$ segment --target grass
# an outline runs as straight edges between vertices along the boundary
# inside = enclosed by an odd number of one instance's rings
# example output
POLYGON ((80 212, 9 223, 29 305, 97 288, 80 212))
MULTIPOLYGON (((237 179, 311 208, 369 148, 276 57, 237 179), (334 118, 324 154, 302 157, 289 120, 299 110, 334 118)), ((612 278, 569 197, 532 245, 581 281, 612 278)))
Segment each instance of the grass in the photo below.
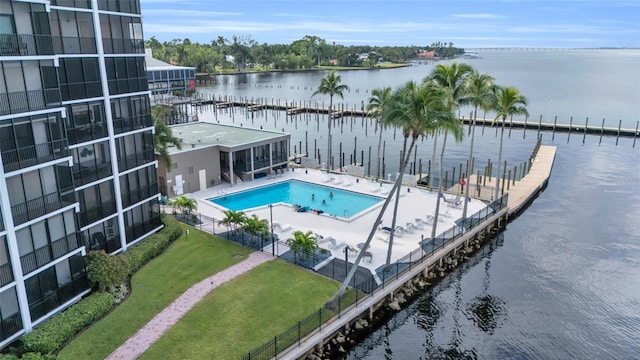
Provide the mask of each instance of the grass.
POLYGON ((222 270, 246 259, 251 250, 182 224, 185 229, 191 230, 188 239, 185 233, 178 239, 161 255, 147 264, 131 278, 132 291, 128 299, 107 316, 82 333, 58 353, 58 359, 103 359, 135 333, 156 315, 194 284, 222 270))
POLYGON ((139 359, 232 359, 244 355, 316 311, 333 296, 339 287, 339 283, 279 260, 274 260, 259 266, 213 291, 199 303, 144 353, 139 359))

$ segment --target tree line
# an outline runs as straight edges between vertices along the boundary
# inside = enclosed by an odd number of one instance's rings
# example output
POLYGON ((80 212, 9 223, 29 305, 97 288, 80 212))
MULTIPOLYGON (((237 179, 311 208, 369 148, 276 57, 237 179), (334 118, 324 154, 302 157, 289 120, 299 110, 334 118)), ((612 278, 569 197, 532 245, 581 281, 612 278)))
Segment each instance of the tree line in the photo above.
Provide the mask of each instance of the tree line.
POLYGON ((435 42, 427 46, 399 46, 339 45, 334 42, 330 43, 318 36, 308 35, 289 44, 275 44, 259 43, 250 36, 233 36, 229 39, 223 36, 219 36, 208 43, 191 42, 188 38, 161 42, 153 36, 145 42, 145 47, 152 49, 154 58, 179 65, 196 67, 196 72, 209 73, 226 70, 242 71, 248 69, 268 70, 272 69, 287 70, 310 69, 316 66, 333 65, 348 67, 373 67, 382 62, 403 63, 415 58, 420 51, 434 51, 439 58, 451 58, 463 53, 464 49, 456 48, 452 42, 435 42))

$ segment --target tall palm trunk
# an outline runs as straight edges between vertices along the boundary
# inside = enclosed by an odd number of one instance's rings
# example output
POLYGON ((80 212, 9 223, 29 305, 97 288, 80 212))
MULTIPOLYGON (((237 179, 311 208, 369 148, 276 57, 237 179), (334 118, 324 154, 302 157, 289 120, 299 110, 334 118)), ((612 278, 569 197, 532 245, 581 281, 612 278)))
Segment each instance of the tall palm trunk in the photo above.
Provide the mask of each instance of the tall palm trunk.
POLYGON ((443 188, 444 184, 442 184, 443 158, 446 145, 447 136, 447 132, 445 130, 444 138, 440 155, 439 171, 440 175, 438 183, 438 193, 434 218, 434 222, 432 226, 431 241, 433 241, 435 237, 436 228, 438 221, 439 214, 439 210, 441 199, 443 192, 443 188))
POLYGON ((386 262, 385 266, 389 266, 391 259, 392 249, 396 226, 398 209, 403 175, 407 164, 410 157, 409 153, 410 154, 416 141, 417 137, 413 137, 407 153, 406 149, 407 141, 407 137, 404 138, 403 149, 400 171, 397 180, 399 184, 396 190, 394 207, 390 234, 386 262))
POLYGON ((474 108, 474 116, 472 124, 469 158, 467 166, 466 186, 465 190, 463 210, 462 217, 463 220, 467 218, 467 211, 469 195, 469 189, 471 185, 470 178, 473 168, 472 164, 473 158, 473 148, 474 144, 475 130, 477 115, 477 110, 478 106, 476 105, 474 108))
POLYGON ((379 127, 380 125, 379 131, 380 131, 379 135, 379 139, 377 153, 377 169, 376 178, 379 178, 380 176, 380 164, 381 160, 380 155, 382 139, 382 132, 383 126, 382 121, 378 121, 379 127))
POLYGON ((437 144, 438 134, 437 132, 432 136, 434 137, 433 141, 434 141, 432 154, 431 167, 429 170, 428 179, 428 184, 429 190, 431 190, 433 186, 433 173, 434 173, 433 169, 435 166, 435 159, 437 148, 437 144))
POLYGON ((496 176, 496 183, 495 196, 494 200, 498 199, 499 197, 500 181, 500 174, 502 158, 503 141, 504 129, 506 118, 506 116, 503 116, 502 123, 500 140, 499 151, 498 164, 496 176))
POLYGON ((332 96, 330 96, 330 100, 328 118, 328 140, 327 157, 326 161, 327 165, 327 173, 329 173, 331 169, 331 149, 332 141, 331 137, 332 123, 333 120, 332 115, 332 96))

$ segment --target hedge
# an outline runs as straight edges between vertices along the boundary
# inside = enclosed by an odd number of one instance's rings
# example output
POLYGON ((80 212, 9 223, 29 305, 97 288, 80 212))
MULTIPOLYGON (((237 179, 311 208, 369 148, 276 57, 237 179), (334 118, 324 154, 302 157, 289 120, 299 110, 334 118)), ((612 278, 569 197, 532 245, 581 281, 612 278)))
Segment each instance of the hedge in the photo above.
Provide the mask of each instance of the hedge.
POLYGON ((123 256, 129 265, 129 276, 131 276, 141 268, 146 263, 160 254, 175 240, 180 237, 182 233, 182 229, 178 221, 167 216, 163 216, 163 222, 165 225, 164 229, 160 232, 152 235, 140 243, 120 255, 123 256))
MULTIPOLYGON (((22 358, 30 360, 48 359, 49 355, 40 354, 51 354, 59 350, 67 341, 84 328, 102 317, 109 312, 116 302, 115 297, 107 292, 95 292, 53 317, 30 333, 23 336, 22 340, 25 352, 22 358)), ((118 256, 124 258, 129 264, 129 277, 137 271, 146 263, 163 252, 172 242, 181 236, 182 228, 177 220, 164 216, 162 221, 165 225, 164 229, 157 233, 150 236, 143 241, 118 256)))
POLYGON ((114 298, 111 294, 102 292, 95 292, 47 321, 41 326, 37 328, 30 333, 25 335, 22 339, 25 351, 30 352, 38 352, 44 354, 52 353, 56 351, 69 339, 86 326, 100 318, 110 310, 114 303, 114 298))

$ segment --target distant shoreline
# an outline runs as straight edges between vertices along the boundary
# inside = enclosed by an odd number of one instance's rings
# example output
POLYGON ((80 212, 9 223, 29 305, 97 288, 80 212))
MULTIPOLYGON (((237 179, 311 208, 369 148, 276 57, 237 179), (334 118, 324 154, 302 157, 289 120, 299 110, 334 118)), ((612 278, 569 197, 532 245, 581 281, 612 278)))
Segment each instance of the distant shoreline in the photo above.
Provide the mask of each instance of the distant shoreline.
POLYGON ((259 74, 262 73, 294 73, 309 72, 333 70, 340 71, 363 70, 378 70, 393 69, 414 66, 410 63, 394 63, 387 66, 378 66, 373 68, 367 67, 352 67, 330 66, 315 67, 310 69, 280 69, 258 70, 253 70, 237 72, 227 72, 205 73, 196 73, 196 78, 206 76, 233 75, 259 74))

